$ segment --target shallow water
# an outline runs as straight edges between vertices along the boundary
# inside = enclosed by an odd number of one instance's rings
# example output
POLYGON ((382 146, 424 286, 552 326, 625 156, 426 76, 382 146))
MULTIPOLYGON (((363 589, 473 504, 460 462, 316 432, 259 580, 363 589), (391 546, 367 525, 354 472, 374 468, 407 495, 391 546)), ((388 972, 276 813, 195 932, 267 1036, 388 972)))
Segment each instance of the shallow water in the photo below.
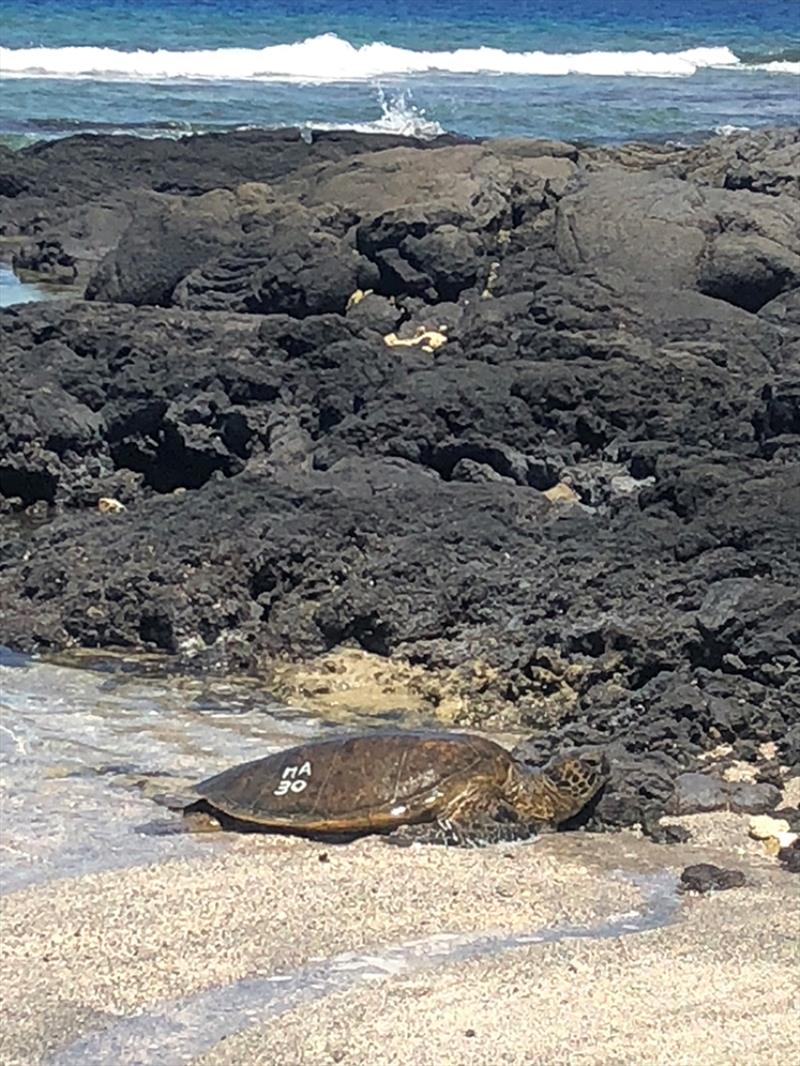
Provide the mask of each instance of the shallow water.
POLYGON ((80 295, 79 287, 46 282, 41 280, 25 279, 17 275, 8 263, 0 262, 0 309, 10 307, 15 305, 68 296, 76 296, 80 295))
POLYGON ((70 665, 40 662, 0 650, 0 801, 3 829, 0 845, 0 890, 7 892, 45 881, 193 853, 203 845, 191 836, 151 836, 138 827, 166 813, 148 798, 148 791, 169 791, 240 762, 349 726, 386 726, 387 719, 327 721, 272 699, 254 679, 225 680, 171 675, 160 660, 85 657, 70 665))

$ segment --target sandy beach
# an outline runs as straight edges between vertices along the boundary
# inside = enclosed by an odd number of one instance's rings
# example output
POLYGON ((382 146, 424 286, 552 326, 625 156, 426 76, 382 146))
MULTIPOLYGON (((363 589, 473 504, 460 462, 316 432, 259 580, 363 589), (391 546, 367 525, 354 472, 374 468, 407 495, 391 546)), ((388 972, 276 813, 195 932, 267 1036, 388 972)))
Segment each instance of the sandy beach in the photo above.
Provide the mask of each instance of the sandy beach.
POLYGON ((769 1066, 790 1061, 800 984, 797 962, 800 904, 795 881, 746 836, 746 817, 721 813, 684 820, 695 829, 692 845, 658 846, 632 834, 550 834, 531 844, 483 849, 391 848, 375 838, 337 847, 290 838, 213 836, 197 857, 50 883, 5 896, 2 909, 0 1060, 6 1066, 90 1064, 94 1066, 235 1066, 348 1063, 360 1066, 506 1063, 647 1066, 769 1066), (704 897, 672 891, 682 866, 706 860, 745 871, 745 887, 704 897), (539 934, 539 942, 519 943, 522 934, 539 934))

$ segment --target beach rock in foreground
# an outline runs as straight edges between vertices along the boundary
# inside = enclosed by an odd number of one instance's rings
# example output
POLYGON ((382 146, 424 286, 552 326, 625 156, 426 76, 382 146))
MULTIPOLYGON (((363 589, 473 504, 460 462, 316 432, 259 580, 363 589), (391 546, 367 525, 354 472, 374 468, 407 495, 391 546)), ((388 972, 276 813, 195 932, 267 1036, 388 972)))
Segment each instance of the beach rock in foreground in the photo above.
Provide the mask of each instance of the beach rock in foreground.
MULTIPOLYGON (((66 268, 90 272, 89 300, 10 309, 1 315, 0 471, 2 641, 26 649, 80 646, 161 650, 192 669, 255 670, 283 691, 304 691, 291 677, 292 663, 346 680, 355 655, 379 658, 392 700, 458 724, 536 730, 518 754, 538 765, 563 746, 607 746, 615 760, 612 781, 587 816, 590 827, 651 824, 673 796, 676 778, 719 744, 750 760, 767 741, 776 746, 774 774, 800 759, 800 303, 796 199, 790 164, 800 156, 798 135, 780 131, 723 139, 695 149, 585 148, 544 141, 427 145, 344 134, 306 142, 290 132, 138 143, 81 137, 2 157, 0 225, 41 249, 41 263, 66 268), (110 196, 119 206, 117 229, 109 221, 110 196)), ((735 802, 769 809, 765 785, 735 802)))
POLYGON ((700 863, 688 866, 683 870, 680 880, 680 886, 683 891, 689 891, 703 894, 713 891, 722 891, 742 887, 746 884, 745 874, 741 870, 721 868, 710 863, 700 863))

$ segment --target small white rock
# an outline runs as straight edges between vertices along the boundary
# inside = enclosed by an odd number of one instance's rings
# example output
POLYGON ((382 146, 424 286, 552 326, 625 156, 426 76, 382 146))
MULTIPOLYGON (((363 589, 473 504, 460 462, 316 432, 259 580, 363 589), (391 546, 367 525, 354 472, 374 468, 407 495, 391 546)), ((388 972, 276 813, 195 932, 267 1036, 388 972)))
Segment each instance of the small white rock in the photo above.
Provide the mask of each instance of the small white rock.
POLYGON ((125 505, 120 501, 114 498, 108 497, 99 498, 97 506, 99 511, 104 514, 120 514, 126 510, 125 505))
POLYGON ((768 815, 758 815, 751 818, 749 824, 749 835, 755 839, 764 840, 790 831, 790 825, 786 820, 774 818, 768 815))

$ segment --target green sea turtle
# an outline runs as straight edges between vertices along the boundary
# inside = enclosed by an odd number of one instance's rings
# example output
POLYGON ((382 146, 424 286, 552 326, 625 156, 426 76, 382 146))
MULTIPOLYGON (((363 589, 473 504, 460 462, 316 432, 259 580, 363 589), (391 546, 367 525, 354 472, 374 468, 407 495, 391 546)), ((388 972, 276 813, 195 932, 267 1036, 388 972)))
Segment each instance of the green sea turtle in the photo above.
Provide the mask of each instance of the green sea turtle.
POLYGON ((183 812, 188 830, 228 829, 273 831, 321 837, 350 837, 371 833, 388 834, 392 843, 434 843, 472 846, 526 838, 545 826, 565 821, 582 809, 604 784, 608 768, 603 754, 562 757, 540 772, 531 772, 515 761, 506 749, 485 738, 465 734, 398 730, 354 735, 307 743, 227 770, 196 785, 183 798, 161 797, 159 801, 183 812))

